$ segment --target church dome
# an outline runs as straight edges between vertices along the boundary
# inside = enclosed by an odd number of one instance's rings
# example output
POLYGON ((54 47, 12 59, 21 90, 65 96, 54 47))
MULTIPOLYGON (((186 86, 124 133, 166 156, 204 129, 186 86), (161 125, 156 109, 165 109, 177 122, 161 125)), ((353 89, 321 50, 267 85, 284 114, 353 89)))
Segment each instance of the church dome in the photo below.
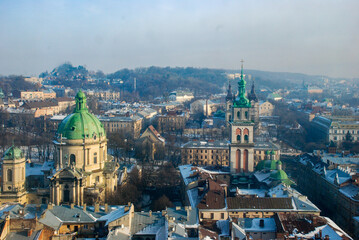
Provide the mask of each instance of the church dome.
POLYGON ((288 177, 284 170, 279 170, 272 172, 270 176, 273 180, 287 180, 288 178, 288 177))
POLYGON ((76 102, 76 107, 73 113, 67 116, 60 124, 57 131, 57 137, 60 137, 61 134, 63 138, 71 140, 81 139, 88 138, 93 138, 105 136, 105 131, 103 125, 93 114, 89 113, 87 108, 86 101, 86 97, 84 93, 80 90, 77 94, 75 98, 76 102))
POLYGON ((260 161, 256 167, 256 171, 257 169, 258 171, 266 169, 267 170, 276 170, 277 168, 277 161, 275 160, 264 160, 260 161))
POLYGON ((23 154, 20 148, 16 147, 13 144, 10 148, 5 151, 3 159, 6 160, 11 160, 23 158, 23 154))

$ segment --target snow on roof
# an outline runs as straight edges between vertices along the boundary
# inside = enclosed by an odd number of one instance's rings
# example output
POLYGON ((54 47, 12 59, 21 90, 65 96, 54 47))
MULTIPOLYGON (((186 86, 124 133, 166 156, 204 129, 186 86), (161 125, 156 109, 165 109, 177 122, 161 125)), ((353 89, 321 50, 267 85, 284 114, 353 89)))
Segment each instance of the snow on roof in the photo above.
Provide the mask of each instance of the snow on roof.
POLYGON ((190 204, 192 208, 196 208, 200 200, 199 201, 198 190, 199 189, 195 188, 193 189, 187 190, 187 194, 190 204))
POLYGON ((352 184, 348 185, 347 185, 341 188, 342 189, 338 190, 346 196, 350 198, 352 198, 359 194, 359 187, 356 186, 352 184))
POLYGON ((241 224, 241 228, 242 226, 244 228, 246 232, 276 232, 276 226, 274 218, 246 218, 242 219, 238 219, 241 224), (264 223, 263 224, 263 226, 260 225, 260 222, 264 223))
POLYGON ((254 175, 257 179, 260 183, 261 182, 266 179, 270 177, 270 172, 255 172, 254 175))
POLYGON ((68 115, 54 115, 54 116, 50 118, 50 120, 55 121, 61 121, 68 115))
POLYGON ((181 165, 183 166, 179 166, 179 169, 184 182, 186 186, 190 183, 193 182, 193 178, 189 177, 196 171, 194 170, 192 165, 181 165))
POLYGON ((334 180, 337 174, 338 174, 339 185, 340 184, 341 184, 350 180, 351 180, 351 175, 348 173, 341 170, 337 168, 338 169, 328 170, 325 176, 326 180, 331 183, 334 184, 334 180))
POLYGON ((123 216, 127 215, 130 212, 125 212, 125 206, 122 206, 116 210, 113 211, 108 214, 103 216, 98 219, 100 221, 106 221, 105 226, 106 226, 110 223, 122 217, 123 216))
POLYGON ((229 224, 230 226, 229 220, 219 220, 216 222, 217 228, 221 230, 221 232, 220 236, 228 236, 230 235, 230 231, 229 224))
POLYGON ((263 189, 241 189, 237 188, 237 195, 255 195, 259 197, 265 197, 267 190, 263 189))
POLYGON ((304 239, 310 239, 315 238, 315 234, 319 234, 320 230, 322 232, 322 236, 324 236, 328 235, 331 240, 340 240, 344 238, 341 236, 345 236, 349 239, 353 239, 347 234, 338 226, 330 219, 326 217, 323 217, 327 220, 327 224, 319 227, 316 227, 314 231, 308 232, 310 233, 305 234, 294 232, 289 236, 292 237, 300 237, 304 239))
POLYGON ((35 176, 33 175, 38 176, 43 175, 45 174, 41 171, 42 169, 42 164, 30 163, 26 163, 26 177, 31 176, 35 176))

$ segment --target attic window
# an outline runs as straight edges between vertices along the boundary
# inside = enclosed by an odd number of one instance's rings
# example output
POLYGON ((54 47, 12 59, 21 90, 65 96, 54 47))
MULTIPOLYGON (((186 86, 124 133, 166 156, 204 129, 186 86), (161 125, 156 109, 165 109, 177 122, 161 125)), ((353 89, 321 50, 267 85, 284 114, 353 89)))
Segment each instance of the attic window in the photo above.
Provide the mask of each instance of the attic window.
POLYGON ((74 131, 76 129, 73 125, 73 127, 71 127, 71 130, 74 131))
POLYGON ((76 218, 80 218, 80 213, 78 213, 73 216, 76 218))

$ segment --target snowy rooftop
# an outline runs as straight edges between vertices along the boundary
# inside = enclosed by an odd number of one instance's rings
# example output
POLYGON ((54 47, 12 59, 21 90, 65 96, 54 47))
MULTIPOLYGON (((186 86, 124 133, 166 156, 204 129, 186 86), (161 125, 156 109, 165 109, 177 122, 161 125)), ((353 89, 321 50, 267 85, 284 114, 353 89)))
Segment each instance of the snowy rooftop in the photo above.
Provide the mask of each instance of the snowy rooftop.
POLYGON ((276 226, 274 218, 244 218, 242 219, 238 219, 238 222, 242 228, 244 228, 246 232, 276 232, 276 226), (260 221, 261 223, 262 221, 262 227, 261 225, 260 221))

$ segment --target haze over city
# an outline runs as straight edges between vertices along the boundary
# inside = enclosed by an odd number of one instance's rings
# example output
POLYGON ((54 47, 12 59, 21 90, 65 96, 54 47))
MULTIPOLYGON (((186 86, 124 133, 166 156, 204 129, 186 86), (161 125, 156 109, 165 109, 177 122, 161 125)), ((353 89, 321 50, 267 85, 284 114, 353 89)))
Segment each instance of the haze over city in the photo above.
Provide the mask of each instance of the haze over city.
POLYGON ((9 1, 5 0, 0 2, 0 75, 14 74, 37 75, 46 70, 50 71, 58 65, 68 61, 75 65, 83 65, 92 70, 99 70, 110 73, 122 68, 132 68, 152 66, 186 66, 232 69, 240 69, 240 59, 245 59, 245 68, 250 69, 285 72, 295 72, 336 77, 358 77, 359 51, 359 17, 358 13, 359 1, 188 1, 71 1, 67 0, 57 1, 9 1))

